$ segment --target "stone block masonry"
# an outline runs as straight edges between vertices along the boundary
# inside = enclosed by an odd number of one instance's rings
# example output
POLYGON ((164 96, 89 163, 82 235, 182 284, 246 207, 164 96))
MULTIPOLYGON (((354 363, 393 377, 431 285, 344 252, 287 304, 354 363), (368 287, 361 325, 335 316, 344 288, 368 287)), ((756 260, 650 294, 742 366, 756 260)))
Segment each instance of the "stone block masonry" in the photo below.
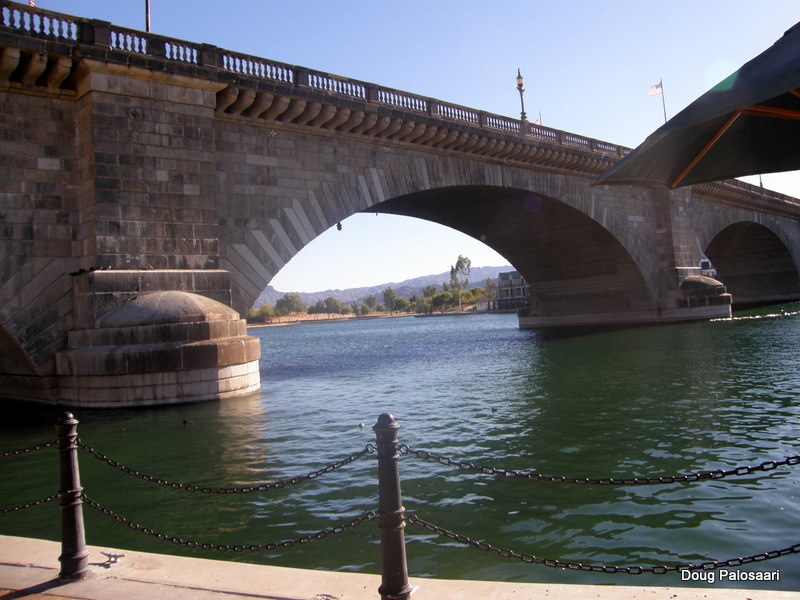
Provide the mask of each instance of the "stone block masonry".
POLYGON ((145 71, 109 67, 103 62, 83 60, 72 89, 48 98, 23 85, 8 83, 5 96, 19 101, 0 104, 0 133, 7 141, 0 162, 0 221, 3 256, 9 258, 0 262, 0 344, 5 350, 0 386, 7 396, 77 406, 112 407, 189 402, 250 395, 260 389, 257 340, 246 335, 244 322, 231 308, 230 274, 220 270, 214 143, 215 84, 183 78, 155 78, 145 71), (119 327, 103 327, 102 320, 122 309, 129 311, 158 297, 161 310, 145 311, 144 320, 119 327), (171 312, 170 305, 194 307, 187 314, 171 312))
POLYGON ((529 305, 520 315, 520 327, 560 327, 661 323, 726 316, 738 296, 750 302, 800 299, 799 202, 744 184, 727 182, 671 192, 636 186, 591 186, 594 179, 627 151, 618 146, 397 90, 202 45, 132 31, 0 0, 5 20, 0 20, 0 379, 0 392, 12 398, 87 406, 120 406, 204 400, 250 394, 258 390, 258 344, 246 335, 241 318, 276 273, 318 235, 355 212, 381 212, 421 218, 449 226, 485 242, 509 260, 532 287, 529 305), (719 282, 695 281, 703 253, 717 266, 719 282), (58 26, 46 32, 33 26, 44 18, 58 26))
POLYGON ((97 327, 71 331, 67 349, 57 354, 56 360, 61 402, 73 406, 107 408, 127 406, 160 405, 211 400, 255 394, 260 391, 259 361, 260 349, 258 340, 246 335, 245 323, 237 313, 224 304, 196 294, 174 291, 144 293, 131 298, 95 321, 97 327))

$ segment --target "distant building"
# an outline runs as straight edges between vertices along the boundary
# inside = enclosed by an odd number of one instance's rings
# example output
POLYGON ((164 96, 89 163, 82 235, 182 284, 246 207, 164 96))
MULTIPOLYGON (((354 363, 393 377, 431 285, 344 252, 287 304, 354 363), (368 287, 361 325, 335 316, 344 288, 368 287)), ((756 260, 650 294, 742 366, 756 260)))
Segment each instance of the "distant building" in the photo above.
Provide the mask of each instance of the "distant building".
POLYGON ((525 306, 529 303, 530 287, 518 271, 512 271, 508 272, 503 272, 498 274, 498 284, 497 297, 491 301, 489 310, 494 311, 514 311, 523 306, 525 306))

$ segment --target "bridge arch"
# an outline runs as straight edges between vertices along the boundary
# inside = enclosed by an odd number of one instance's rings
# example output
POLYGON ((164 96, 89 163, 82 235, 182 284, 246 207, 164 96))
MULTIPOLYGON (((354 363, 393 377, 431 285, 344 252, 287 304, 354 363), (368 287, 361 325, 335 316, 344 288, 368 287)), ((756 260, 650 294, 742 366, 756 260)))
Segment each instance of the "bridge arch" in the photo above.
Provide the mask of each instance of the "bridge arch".
POLYGON ((549 196, 519 188, 479 185, 464 185, 418 191, 393 198, 370 207, 370 211, 420 218, 448 226, 483 242, 507 259, 525 278, 531 287, 535 309, 551 316, 571 314, 595 314, 617 311, 622 307, 634 312, 656 310, 656 294, 645 278, 642 267, 619 239, 588 214, 566 203, 549 196))
MULTIPOLYGON (((579 198, 562 199, 520 187, 468 183, 420 189, 410 185, 396 195, 351 212, 390 214, 421 219, 449 227, 484 243, 504 257, 523 275, 531 286, 536 310, 551 317, 571 315, 598 315, 622 311, 632 314, 654 313, 657 309, 657 283, 652 280, 652 253, 640 237, 621 227, 619 236, 584 210, 579 198)), ((274 274, 318 234, 290 222, 284 225, 272 218, 260 220, 265 230, 251 229, 241 243, 230 246, 233 252, 252 257, 245 267, 253 279, 259 266, 252 263, 261 254, 264 274, 274 274), (296 235, 283 247, 284 253, 279 262, 274 260, 280 239, 299 231, 306 233, 303 239, 296 235), (269 231, 269 224, 279 229, 278 234, 269 231), (269 253, 262 253, 266 245, 269 253)), ((262 289, 252 285, 242 304, 250 306, 262 289)), ((321 224, 326 227, 320 233, 351 214, 341 213, 321 224)), ((294 215, 303 213, 295 202, 294 215)), ((610 226, 619 225, 618 220, 611 220, 610 226)))
POLYGON ((708 245, 705 253, 717 271, 717 277, 726 287, 733 299, 733 304, 740 307, 749 305, 762 304, 800 299, 800 277, 796 260, 779 234, 766 226, 752 221, 739 221, 725 227, 716 234, 708 245))

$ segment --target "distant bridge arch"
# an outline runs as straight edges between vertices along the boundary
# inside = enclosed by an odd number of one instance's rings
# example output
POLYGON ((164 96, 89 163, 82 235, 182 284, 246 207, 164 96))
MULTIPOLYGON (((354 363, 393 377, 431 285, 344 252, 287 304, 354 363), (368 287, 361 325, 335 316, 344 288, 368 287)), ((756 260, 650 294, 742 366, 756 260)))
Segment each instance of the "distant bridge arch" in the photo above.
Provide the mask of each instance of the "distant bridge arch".
POLYGON ((717 271, 717 277, 727 288, 737 306, 743 306, 781 301, 789 297, 800 297, 800 273, 798 269, 799 259, 796 248, 791 252, 791 233, 780 227, 774 228, 749 220, 735 222, 720 230, 708 244, 705 253, 717 271))
POLYGON ((632 241, 629 229, 613 233, 593 217, 570 203, 529 190, 512 187, 465 185, 426 190, 390 199, 374 206, 371 211, 420 218, 450 227, 483 242, 507 259, 531 286, 535 308, 550 315, 614 311, 614 307, 625 306, 629 312, 657 310, 657 290, 655 282, 648 282, 644 274, 653 270, 652 247, 641 243, 634 237, 630 249, 624 243, 632 241))

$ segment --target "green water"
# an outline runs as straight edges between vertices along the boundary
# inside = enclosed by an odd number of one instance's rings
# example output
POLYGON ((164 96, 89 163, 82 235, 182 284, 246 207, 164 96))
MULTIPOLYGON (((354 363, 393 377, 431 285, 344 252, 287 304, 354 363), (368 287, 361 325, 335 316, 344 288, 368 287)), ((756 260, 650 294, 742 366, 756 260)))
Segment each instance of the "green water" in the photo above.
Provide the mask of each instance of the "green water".
MULTIPOLYGON (((358 451, 375 439, 371 427, 381 412, 391 411, 400 423, 400 443, 482 465, 572 477, 656 477, 757 464, 798 454, 800 401, 800 304, 794 303, 731 320, 622 331, 568 339, 542 340, 536 333, 518 330, 514 315, 362 321, 250 330, 262 341, 262 394, 249 399, 179 407, 108 412, 76 411, 81 440, 117 461, 156 477, 210 487, 246 486, 298 476, 358 451)), ((594 564, 650 566, 725 560, 800 544, 800 466, 705 482, 613 487, 552 485, 470 473, 403 454, 400 464, 405 509, 424 519, 468 537, 543 558, 594 564)), ((348 521, 377 505, 375 455, 301 485, 251 494, 203 495, 157 487, 117 471, 81 452, 82 483, 87 495, 132 521, 168 535, 209 544, 248 545, 295 539, 348 521)), ((87 542, 137 550, 320 569, 379 572, 376 523, 372 522, 313 543, 254 553, 218 553, 176 546, 133 531, 86 507, 87 542)), ((676 586, 709 584, 681 581, 678 574, 629 576, 579 572, 527 564, 484 553, 409 524, 406 531, 409 572, 414 576, 520 581, 676 586)), ((0 506, 12 506, 57 492, 56 450, 0 459, 0 506)), ((0 426, 0 450, 19 448, 53 438, 56 410, 11 410, 0 426)), ((58 539, 58 508, 55 503, 0 517, 0 533, 58 539)), ((712 586, 800 590, 800 560, 792 555, 741 568, 753 571, 781 571, 778 582, 717 582, 712 586)))

